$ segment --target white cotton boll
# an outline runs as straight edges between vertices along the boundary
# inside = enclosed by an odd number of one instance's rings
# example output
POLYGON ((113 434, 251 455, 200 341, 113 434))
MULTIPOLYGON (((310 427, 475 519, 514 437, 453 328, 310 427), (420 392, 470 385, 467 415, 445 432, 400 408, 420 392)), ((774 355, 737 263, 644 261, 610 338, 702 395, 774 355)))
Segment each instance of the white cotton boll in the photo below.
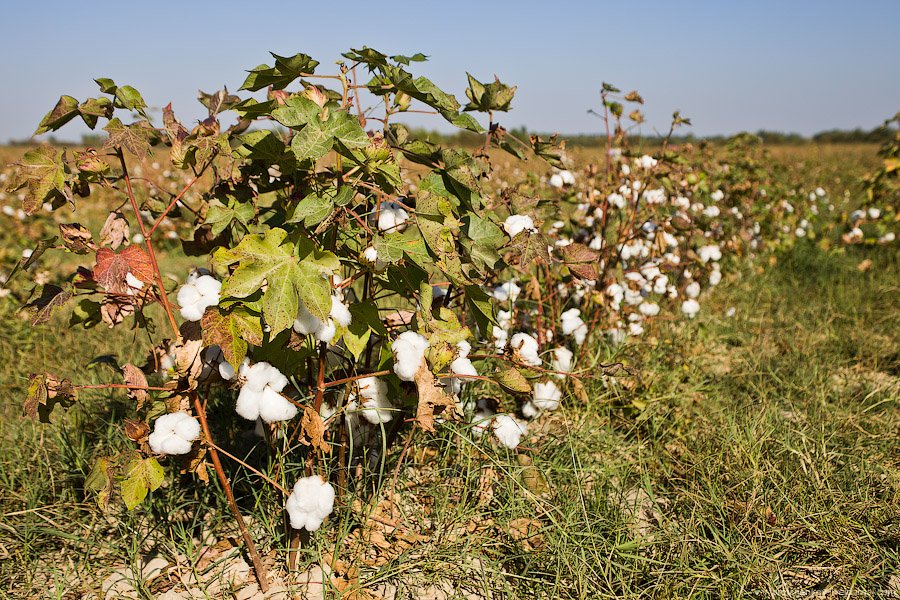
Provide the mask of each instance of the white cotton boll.
POLYGON ((557 173, 552 175, 549 179, 549 186, 556 188, 562 188, 564 184, 563 178, 557 173))
POLYGON ((515 303, 521 292, 521 288, 517 284, 515 280, 511 280, 504 283, 494 289, 492 296, 499 302, 505 303, 507 301, 515 303))
POLYGON ((391 346, 394 357, 394 365, 393 370, 402 381, 414 381, 415 375, 424 360, 425 352, 429 344, 426 338, 413 331, 407 331, 400 334, 393 342, 391 346))
POLYGON ((821 197, 819 198, 826 196, 826 191, 821 187, 817 187, 815 191, 816 196, 821 197))
POLYGON ((235 371, 233 366, 226 360, 222 360, 222 361, 218 363, 218 370, 221 378, 225 381, 229 381, 233 379, 235 375, 235 371))
POLYGON ((653 292, 657 294, 665 294, 669 283, 669 278, 665 275, 661 275, 655 279, 653 283, 653 292))
POLYGON ((875 207, 870 207, 867 211, 867 215, 869 219, 874 220, 879 219, 881 215, 881 210, 875 207))
POLYGON ((697 313, 699 312, 700 306, 698 301, 692 298, 684 301, 681 306, 681 310, 684 314, 690 318, 694 318, 697 313))
POLYGON ((718 189, 713 192, 712 191, 711 197, 713 201, 718 202, 725 198, 724 197, 724 192, 720 189, 718 189))
POLYGON ((893 232, 888 232, 878 238, 878 244, 888 244, 892 242, 896 239, 896 234, 893 232))
POLYGON ((144 288, 144 282, 137 278, 131 272, 127 272, 125 279, 126 284, 128 287, 126 293, 131 296, 136 294, 144 288))
POLYGON ((686 297, 690 299, 694 299, 698 297, 700 293, 701 289, 699 282, 694 281, 688 285, 685 289, 685 293, 686 297))
POLYGON ((529 419, 533 419, 540 414, 540 410, 530 400, 525 402, 522 406, 522 413, 525 417, 529 419))
POLYGON ((703 211, 703 215, 709 218, 713 218, 720 215, 720 210, 718 206, 714 205, 711 205, 706 207, 703 211))
POLYGON ((699 247, 698 254, 702 262, 707 263, 711 261, 716 261, 720 260, 722 256, 721 251, 718 245, 708 245, 700 248, 699 247))
POLYGON ((399 232, 403 231, 407 227, 406 223, 409 219, 409 213, 399 204, 392 201, 386 201, 381 203, 378 217, 378 227, 380 231, 399 232))
POLYGON ((508 414, 499 414, 494 417, 493 424, 493 433, 497 440, 503 445, 510 449, 515 449, 520 443, 523 436, 527 434, 528 428, 526 423, 508 414))
POLYGON ((562 396, 562 392, 552 380, 545 382, 539 382, 535 384, 533 390, 532 403, 539 409, 543 411, 551 411, 556 409, 559 405, 562 396))
POLYGON ((536 231, 536 228, 531 217, 527 215, 510 215, 504 222, 503 228, 511 238, 513 238, 522 231, 536 231))
POLYGON ((494 339, 494 346, 498 353, 502 352, 506 346, 508 342, 508 332, 505 330, 495 326, 492 329, 492 336, 494 339))
POLYGON ((631 306, 635 306, 641 304, 643 301, 643 296, 639 290, 633 290, 627 287, 624 292, 624 299, 626 303, 631 306))
POLYGON ((537 339, 526 333, 521 332, 513 335, 510 341, 509 345, 524 363, 533 366, 539 366, 542 362, 538 354, 539 349, 537 339))
POLYGON ((661 188, 656 189, 649 189, 644 191, 642 197, 647 204, 652 205, 656 205, 664 203, 666 200, 666 196, 665 191, 661 188))
POLYGON ((623 195, 618 193, 612 193, 607 198, 610 205, 618 209, 622 209, 626 206, 626 201, 623 195))
POLYGON ((734 307, 729 307, 726 312, 726 317, 731 318, 735 316, 736 312, 736 308, 734 307))
POLYGON ((330 313, 330 317, 334 319, 338 324, 344 327, 348 327, 352 321, 352 316, 348 306, 344 304, 338 296, 335 295, 331 297, 332 307, 330 313))
POLYGON ((558 173, 562 179, 563 183, 570 186, 575 184, 576 180, 574 174, 567 170, 563 170, 558 173))
POLYGON ((296 483, 286 502, 285 508, 289 515, 292 528, 313 531, 317 530, 323 522, 333 511, 335 492, 333 486, 318 475, 300 478, 296 483))
POLYGON ((552 352, 552 366, 553 370, 558 372, 555 376, 558 378, 563 378, 566 376, 563 374, 571 372, 574 355, 572 351, 565 347, 557 347, 552 352))
MULTIPOLYGON (((362 399, 360 411, 361 416, 371 423, 376 424, 389 422, 392 418, 393 405, 388 398, 388 390, 387 383, 375 377, 365 377, 357 381, 358 396, 362 399)), ((355 394, 351 399, 352 403, 355 394)))
POLYGON ((623 163, 621 166, 621 172, 626 176, 630 175, 631 171, 631 169, 629 165, 623 163))
POLYGON ((636 337, 641 335, 644 333, 644 329, 640 322, 633 322, 629 324, 629 334, 636 337))
POLYGON ((154 424, 154 430, 147 439, 152 451, 159 454, 174 455, 188 454, 191 450, 193 441, 199 437, 200 431, 200 425, 197 419, 183 411, 163 415, 158 418, 154 424))
POLYGON ((245 419, 254 420, 261 418, 268 423, 292 419, 297 413, 297 407, 283 397, 280 393, 289 381, 277 368, 266 362, 259 362, 250 366, 246 363, 241 366, 239 372, 244 381, 237 400, 236 412, 245 419))
POLYGON ((713 270, 709 276, 709 283, 711 286, 715 286, 719 284, 721 280, 722 276, 721 271, 717 270, 713 270))
POLYGON ((305 335, 314 334, 324 326, 323 322, 309 312, 302 303, 299 306, 297 317, 293 325, 293 329, 298 333, 305 335))
POLYGON ((209 275, 199 275, 195 272, 190 275, 187 281, 179 290, 177 299, 182 317, 188 321, 199 321, 207 308, 218 304, 222 283, 209 275))
POLYGON ((370 246, 365 249, 363 253, 363 256, 365 260, 371 263, 375 263, 378 259, 378 252, 374 247, 370 246))
POLYGON ((652 317, 658 315, 660 311, 660 308, 658 304, 649 302, 644 302, 639 306, 639 310, 643 315, 652 317))
POLYGON ((637 163, 641 168, 646 169, 651 169, 658 165, 658 160, 648 155, 643 155, 638 159, 637 163))
POLYGON ((691 203, 689 199, 683 196, 679 196, 674 200, 674 205, 678 208, 682 210, 687 210, 691 207, 691 203))
POLYGON ((806 236, 806 231, 802 228, 797 228, 795 231, 795 236, 799 238, 802 238, 806 236))
POLYGON ((599 250, 603 249, 604 245, 604 239, 598 235, 593 237, 589 244, 589 248, 595 250, 599 250))

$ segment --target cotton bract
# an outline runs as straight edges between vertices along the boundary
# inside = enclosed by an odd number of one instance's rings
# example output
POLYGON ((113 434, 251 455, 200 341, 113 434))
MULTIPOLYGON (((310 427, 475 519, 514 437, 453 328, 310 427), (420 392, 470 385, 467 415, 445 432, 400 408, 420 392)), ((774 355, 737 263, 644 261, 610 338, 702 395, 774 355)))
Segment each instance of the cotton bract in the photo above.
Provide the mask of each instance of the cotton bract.
POLYGON ((180 455, 190 453, 192 446, 192 442, 198 438, 200 433, 200 425, 197 419, 187 413, 183 412, 171 413, 160 416, 154 423, 154 430, 148 438, 148 442, 153 452, 168 455, 180 455))
POLYGON ((180 312, 183 318, 189 321, 200 321, 207 307, 218 305, 222 283, 209 275, 200 275, 192 274, 180 289, 177 295, 177 301, 180 307, 180 312))
POLYGON ((295 529, 305 529, 309 531, 315 531, 320 527, 325 518, 333 512, 335 490, 331 484, 323 480, 319 475, 300 478, 295 484, 293 489, 286 502, 285 506, 290 518, 291 527, 295 529))
POLYGON ((292 419, 297 414, 298 408, 280 394, 281 390, 287 385, 288 380, 277 368, 266 362, 259 362, 249 366, 246 362, 240 367, 239 374, 245 379, 237 400, 236 412, 245 419, 252 420, 259 418, 268 423, 292 419))
POLYGON ((413 331, 407 331, 400 334, 393 342, 391 347, 394 358, 394 371, 401 380, 408 381, 414 381, 415 375, 424 360, 425 352, 429 344, 426 338, 413 331))

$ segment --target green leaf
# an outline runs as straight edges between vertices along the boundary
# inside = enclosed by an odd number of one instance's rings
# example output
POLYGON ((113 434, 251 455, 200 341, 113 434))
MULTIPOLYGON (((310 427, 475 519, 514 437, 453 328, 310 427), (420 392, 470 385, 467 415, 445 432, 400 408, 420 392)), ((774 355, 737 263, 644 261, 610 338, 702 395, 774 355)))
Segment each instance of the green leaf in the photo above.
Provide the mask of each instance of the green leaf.
POLYGON ((238 138, 240 145, 234 149, 234 153, 240 157, 255 160, 268 161, 275 162, 280 160, 284 157, 286 150, 286 146, 274 131, 268 130, 256 130, 243 135, 238 138))
POLYGON ((336 140, 349 148, 357 148, 366 146, 370 143, 367 135, 359 124, 358 120, 347 112, 342 110, 328 111, 327 117, 324 121, 319 117, 312 119, 293 138, 291 147, 298 160, 317 160, 329 152, 333 147, 336 140))
POLYGON ((149 491, 154 491, 160 486, 164 479, 164 470, 155 458, 133 458, 126 467, 121 485, 121 492, 123 500, 128 510, 133 509, 145 499, 149 491))
POLYGON ((9 191, 13 191, 23 188, 27 189, 26 196, 23 202, 23 208, 27 215, 33 214, 46 202, 65 197, 65 191, 66 173, 61 154, 56 148, 49 146, 42 146, 25 153, 21 162, 17 163, 18 169, 16 185, 9 191))
POLYGON ((274 335, 291 326, 296 318, 301 300, 308 311, 321 320, 326 320, 331 308, 331 274, 341 266, 334 253, 316 250, 308 240, 300 240, 296 245, 287 239, 287 231, 274 227, 263 235, 246 235, 234 249, 217 249, 213 258, 215 264, 223 267, 238 264, 237 268, 225 281, 221 292, 222 296, 246 297, 267 286, 261 301, 262 312, 274 335))
POLYGON ((124 125, 119 118, 114 118, 103 128, 109 135, 103 148, 111 148, 120 147, 140 158, 144 158, 149 154, 151 142, 155 132, 148 121, 139 121, 130 125, 124 125))
POLYGON ((312 74, 319 63, 306 54, 299 53, 291 57, 282 57, 271 53, 275 60, 275 66, 273 67, 263 64, 251 70, 245 81, 239 89, 243 90, 256 91, 271 86, 277 90, 283 89, 300 76, 306 74, 312 74))
POLYGON ((84 482, 85 489, 94 492, 97 496, 98 505, 102 508, 108 505, 110 495, 112 491, 113 483, 110 473, 112 468, 109 458, 105 458, 101 457, 96 460, 89 474, 84 482))
POLYGON ((249 228, 249 222, 254 218, 255 214, 254 207, 252 202, 230 202, 228 206, 223 205, 220 201, 215 200, 210 203, 205 220, 205 224, 210 225, 210 230, 213 236, 217 236, 221 233, 233 222, 237 222, 241 224, 246 232, 249 228))
POLYGON ((513 394, 530 394, 532 390, 531 386, 523 374, 518 369, 510 367, 495 374, 493 378, 506 392, 513 394))
POLYGON ((465 285, 464 289, 466 301, 471 313, 484 337, 488 336, 491 324, 498 325, 494 312, 494 305, 491 297, 478 285, 465 285))
POLYGON ((292 223, 303 222, 307 227, 312 226, 322 221, 330 215, 336 205, 347 205, 354 193, 354 187, 344 186, 340 188, 328 187, 321 194, 313 193, 306 196, 296 207, 291 217, 286 223, 292 223))
POLYGON ((247 353, 248 349, 248 343, 257 346, 261 346, 263 341, 263 333, 261 321, 259 315, 252 313, 244 307, 238 306, 229 312, 216 308, 208 309, 204 314, 201 320, 202 338, 205 346, 217 345, 221 348, 226 360, 237 370, 247 353))
POLYGON ((372 300, 362 302, 358 302, 350 305, 352 320, 348 328, 341 328, 341 334, 347 348, 353 355, 356 360, 360 359, 372 334, 379 335, 386 338, 388 334, 379 316, 377 306, 372 300))
POLYGON ((34 134, 39 135, 49 131, 55 131, 79 115, 78 104, 78 100, 71 96, 64 95, 60 97, 58 102, 53 109, 44 116, 34 134))
POLYGON ((113 104, 108 98, 90 98, 83 102, 79 106, 79 112, 84 122, 92 129, 94 129, 100 117, 109 119, 113 113, 113 104))
POLYGON ((118 87, 115 91, 115 106, 138 112, 143 115, 147 105, 139 92, 131 86, 126 85, 118 87))

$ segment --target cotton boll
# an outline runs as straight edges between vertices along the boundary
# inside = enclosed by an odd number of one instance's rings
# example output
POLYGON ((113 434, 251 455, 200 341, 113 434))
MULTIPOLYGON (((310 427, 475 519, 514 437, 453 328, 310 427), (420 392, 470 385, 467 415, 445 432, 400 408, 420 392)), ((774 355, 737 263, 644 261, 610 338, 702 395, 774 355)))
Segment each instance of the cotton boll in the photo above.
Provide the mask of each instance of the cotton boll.
POLYGON ((572 335, 579 346, 583 343, 587 335, 587 326, 581 318, 579 309, 574 308, 566 311, 561 315, 561 326, 563 335, 572 335))
POLYGON ((610 205, 618 209, 622 209, 626 206, 626 201, 623 195, 618 193, 611 193, 607 198, 610 205))
POLYGON ((700 284, 695 281, 688 285, 685 289, 685 296, 690 299, 694 299, 698 297, 701 291, 700 284))
POLYGON ((542 362, 538 354, 539 349, 537 340, 529 334, 520 332, 513 335, 509 344, 520 360, 526 364, 533 366, 540 366, 542 362))
POLYGON ((562 396, 562 392, 552 380, 545 382, 539 382, 535 384, 533 390, 532 403, 539 409, 543 411, 551 411, 556 409, 559 405, 562 396))
POLYGON ((533 419, 540 414, 540 410, 530 400, 525 402, 522 406, 522 415, 529 419, 533 419))
POLYGON ((526 423, 508 414, 499 414, 494 417, 493 424, 493 433, 497 440, 503 445, 510 449, 515 449, 520 443, 522 438, 527 432, 528 428, 526 423))
POLYGON ((330 315, 338 324, 344 327, 348 327, 350 325, 352 318, 349 308, 344 304, 338 296, 331 296, 332 306, 330 315))
POLYGON ((564 184, 563 178, 557 173, 552 175, 549 179, 549 186, 556 188, 562 188, 564 184))
POLYGON ((154 453, 169 455, 178 455, 190 453, 192 446, 192 442, 198 438, 200 433, 200 425, 197 419, 183 411, 163 415, 158 418, 154 424, 154 430, 148 438, 148 443, 154 453))
POLYGON ((640 290, 633 290, 627 287, 624 291, 624 299, 626 303, 631 306, 635 306, 641 304, 643 301, 643 296, 640 290))
POLYGON ((536 231, 536 228, 531 217, 527 215, 510 215, 504 222, 503 228, 511 238, 513 238, 522 231, 536 231))
POLYGON ((144 282, 137 278, 130 272, 128 272, 125 277, 125 281, 128 288, 125 292, 129 295, 134 295, 140 292, 144 287, 144 282))
POLYGON ((716 189, 711 195, 711 197, 714 202, 718 202, 722 200, 725 196, 723 191, 719 189, 716 189))
POLYGON ((693 299, 687 299, 682 304, 681 309, 684 314, 690 318, 694 318, 699 311, 700 306, 697 300, 693 299))
POLYGON ((315 316, 301 303, 299 306, 297 317, 293 325, 293 329, 298 333, 305 335, 314 334, 324 327, 324 323, 315 316))
POLYGON ((872 220, 876 220, 880 218, 881 212, 879 208, 874 207, 870 207, 867 211, 868 218, 872 220))
POLYGON ((629 334, 636 337, 641 335, 644 333, 644 329, 640 322, 633 322, 629 324, 629 334))
POLYGON ((567 170, 563 170, 558 173, 562 179, 563 183, 570 186, 575 184, 576 180, 574 174, 567 170))
POLYGON ((729 307, 726 312, 726 317, 731 318, 735 316, 736 312, 736 308, 734 307, 729 307))
POLYGON ((709 245, 698 248, 698 254, 702 262, 707 263, 711 261, 716 261, 720 260, 722 256, 721 251, 718 245, 709 245))
POLYGON ((653 292, 657 294, 665 294, 669 283, 669 278, 665 275, 661 275, 654 280, 653 287, 653 292))
POLYGON ((709 218, 714 218, 720 216, 720 210, 718 206, 714 205, 711 205, 706 207, 703 211, 703 215, 709 218))
POLYGON ((400 334, 393 342, 391 347, 394 357, 394 371, 402 381, 414 381, 415 375, 424 360, 425 352, 429 344, 426 338, 413 331, 407 331, 400 334))
POLYGON ((571 372, 574 355, 572 351, 565 347, 557 347, 552 352, 552 364, 553 370, 560 372, 555 376, 561 379, 565 377, 564 373, 571 372))
POLYGON ((709 276, 709 285, 714 286, 718 285, 721 281, 722 275, 720 270, 713 270, 709 276))
POLYGON ((638 165, 645 170, 653 168, 658 165, 658 160, 648 155, 642 155, 638 161, 638 165))
POLYGON ((658 304, 649 302, 644 302, 639 305, 639 310, 643 315, 652 317, 658 315, 660 311, 660 308, 658 304))
POLYGON ((333 511, 335 491, 332 485, 324 480, 319 475, 300 478, 296 483, 286 502, 285 508, 289 515, 292 528, 314 531, 320 527, 325 518, 329 516, 333 511))
POLYGON ((254 420, 261 418, 268 423, 292 419, 297 413, 297 407, 283 397, 280 393, 289 381, 277 368, 266 362, 258 362, 251 366, 243 365, 239 371, 244 381, 237 399, 236 412, 245 419, 254 420))
POLYGON ((517 284, 515 280, 511 280, 496 287, 491 294, 498 302, 504 303, 508 301, 514 303, 515 303, 521 292, 521 288, 517 284))
POLYGON ((182 317, 189 321, 199 321, 208 307, 218 305, 222 283, 209 275, 199 275, 193 273, 179 290, 177 299, 182 317))
POLYGON ((398 203, 391 201, 386 201, 381 203, 378 216, 378 227, 380 231, 399 232, 403 231, 406 227, 409 216, 408 212, 398 203))
POLYGON ((386 382, 375 377, 366 377, 361 379, 357 383, 358 395, 362 400, 360 413, 362 417, 372 424, 377 424, 389 422, 392 418, 393 405, 388 398, 388 390, 386 382))

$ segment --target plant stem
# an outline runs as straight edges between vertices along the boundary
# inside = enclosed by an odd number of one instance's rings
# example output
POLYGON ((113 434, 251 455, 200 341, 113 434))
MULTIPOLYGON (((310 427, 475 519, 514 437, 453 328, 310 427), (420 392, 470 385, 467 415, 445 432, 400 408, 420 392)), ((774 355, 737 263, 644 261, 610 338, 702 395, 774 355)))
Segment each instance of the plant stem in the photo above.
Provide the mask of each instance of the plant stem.
POLYGON ((267 592, 269 588, 268 573, 262 562, 251 536, 247 529, 235 500, 232 488, 222 466, 217 447, 214 442, 210 432, 206 416, 205 407, 201 403, 198 396, 194 392, 193 397, 194 406, 204 434, 209 443, 210 454, 218 478, 225 492, 228 503, 236 520, 253 565, 262 592, 267 592))

